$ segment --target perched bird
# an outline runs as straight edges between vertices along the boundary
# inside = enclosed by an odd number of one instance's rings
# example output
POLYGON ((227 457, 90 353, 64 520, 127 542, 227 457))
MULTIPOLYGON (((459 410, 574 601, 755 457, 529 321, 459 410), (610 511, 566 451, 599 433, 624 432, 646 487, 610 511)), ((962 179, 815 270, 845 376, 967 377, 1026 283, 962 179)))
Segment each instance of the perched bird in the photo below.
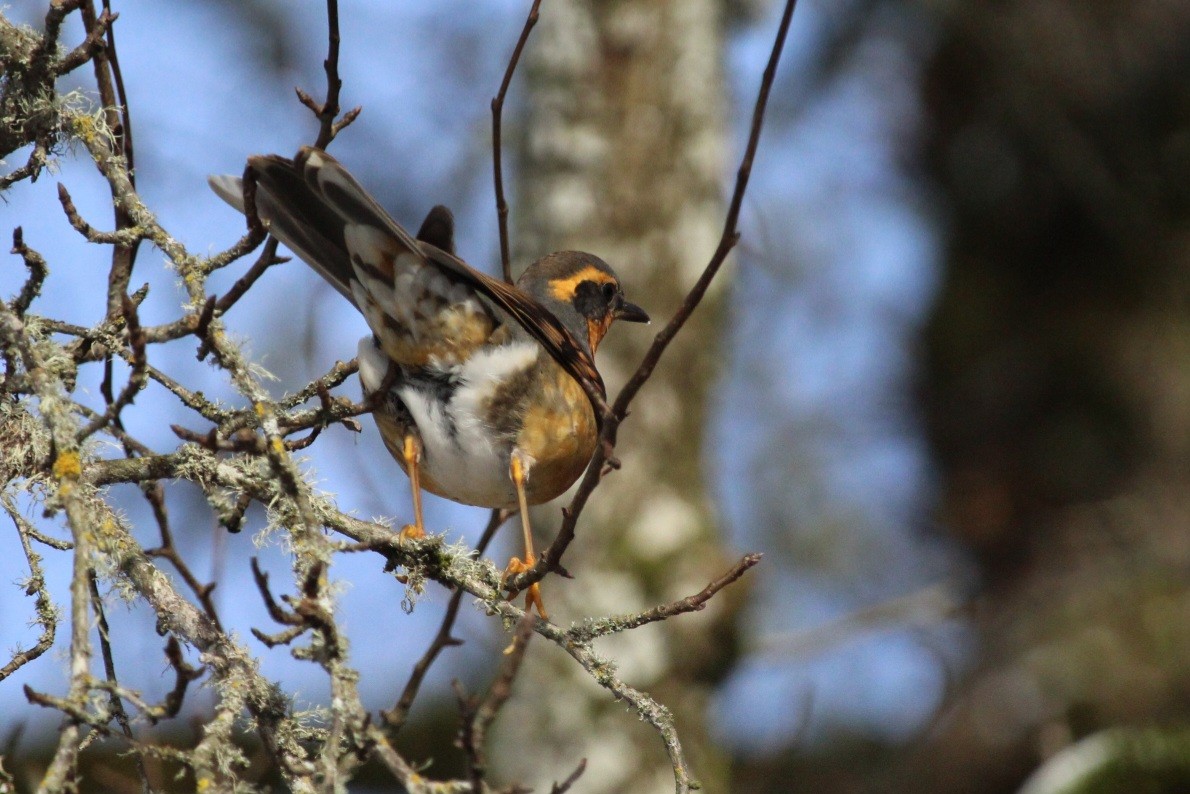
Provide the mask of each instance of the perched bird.
MULTIPOLYGON (((556 498, 575 482, 591 459, 598 439, 599 418, 582 383, 603 395, 603 385, 592 358, 614 320, 649 322, 645 311, 626 300, 614 271, 596 255, 572 251, 555 252, 529 265, 514 287, 477 271, 454 255, 453 217, 444 206, 433 207, 415 238, 397 224, 338 162, 323 151, 305 147, 292 159, 271 155, 250 157, 246 173, 256 212, 266 229, 317 271, 360 310, 373 334, 358 343, 359 377, 385 445, 412 482, 414 523, 401 530, 404 537, 424 536, 420 489, 464 504, 520 510, 526 557, 511 559, 505 577, 527 569, 536 562, 527 507, 556 498)), ((244 212, 245 187, 237 177, 217 176, 209 180, 217 195, 244 212)), ((536 584, 527 594, 527 606, 546 616, 536 584)))

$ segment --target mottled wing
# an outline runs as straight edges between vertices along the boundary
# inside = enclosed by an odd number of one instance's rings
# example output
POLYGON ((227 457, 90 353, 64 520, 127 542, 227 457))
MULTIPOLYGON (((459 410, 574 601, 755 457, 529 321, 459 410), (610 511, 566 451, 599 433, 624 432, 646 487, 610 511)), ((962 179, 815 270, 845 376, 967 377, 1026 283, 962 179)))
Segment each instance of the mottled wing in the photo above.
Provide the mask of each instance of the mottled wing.
MULTIPOLYGON (((255 199, 257 213, 273 235, 320 274, 353 304, 355 299, 350 286, 353 274, 343 235, 344 226, 337 214, 330 210, 302 179, 292 160, 275 156, 252 157, 250 163, 256 172, 258 183, 255 199)), ((242 181, 239 177, 220 175, 208 177, 208 182, 217 195, 240 211, 245 212, 242 181)))
MULTIPOLYGON (((498 307, 535 338, 576 380, 606 394, 591 357, 560 321, 530 296, 512 286, 481 273, 453 255, 453 222, 445 208, 433 208, 418 236, 441 246, 416 240, 397 224, 332 156, 305 146, 294 160, 275 156, 250 157, 249 164, 257 179, 257 212, 275 236, 325 277, 362 311, 387 356, 406 365, 423 366, 432 357, 443 363, 458 363, 489 339, 501 322, 492 306, 498 307)), ((231 204, 242 204, 230 186, 213 178, 212 187, 231 204)))
MULTIPOLYGON (((275 156, 250 157, 249 165, 257 182, 256 210, 271 232, 329 281, 361 311, 387 357, 407 366, 420 367, 433 361, 448 366, 465 360, 476 348, 486 344, 502 320, 467 283, 430 261, 424 253, 438 248, 418 241, 396 223, 339 163, 324 152, 304 147, 294 160, 275 156)), ((445 208, 434 208, 423 229, 435 241, 453 246, 453 221, 445 208)))
MULTIPOLYGON (((551 313, 529 295, 513 286, 475 270, 457 258, 435 251, 432 255, 435 261, 471 279, 474 286, 505 311, 534 337, 576 381, 590 385, 602 396, 606 398, 606 389, 591 355, 578 342, 572 333, 551 313)), ((596 418, 601 421, 602 417, 596 405, 596 418)))

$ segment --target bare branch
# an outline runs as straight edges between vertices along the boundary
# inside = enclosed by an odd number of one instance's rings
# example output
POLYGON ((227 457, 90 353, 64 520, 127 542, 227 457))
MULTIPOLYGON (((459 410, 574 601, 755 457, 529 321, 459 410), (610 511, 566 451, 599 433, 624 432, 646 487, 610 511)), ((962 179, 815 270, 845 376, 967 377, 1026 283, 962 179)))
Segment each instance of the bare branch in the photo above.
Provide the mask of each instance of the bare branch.
POLYGON ((22 257, 29 272, 29 277, 24 284, 20 293, 13 301, 12 308, 17 317, 23 317, 31 304, 40 294, 41 288, 48 273, 46 262, 40 254, 27 246, 24 241, 22 227, 17 227, 13 233, 13 243, 12 252, 22 257))
POLYGON ((565 794, 578 780, 586 770, 587 762, 587 758, 582 758, 576 768, 565 780, 560 783, 556 783, 551 786, 551 794, 565 794))
POLYGON ((85 64, 98 54, 104 46, 104 39, 112 23, 117 19, 119 15, 111 13, 109 9, 105 9, 88 32, 84 41, 73 50, 55 64, 55 71, 58 76, 64 75, 85 64))
POLYGON ((117 398, 110 401, 104 414, 96 418, 79 432, 80 443, 99 430, 111 423, 119 423, 120 412, 130 404, 144 387, 147 381, 146 371, 147 363, 145 335, 140 325, 136 307, 132 300, 125 295, 123 304, 125 324, 130 351, 129 357, 132 368, 128 381, 117 398))
POLYGON ((59 183, 58 188, 59 200, 72 227, 82 235, 90 242, 98 244, 131 245, 143 238, 142 230, 136 227, 127 228, 114 232, 101 232, 95 229, 81 217, 67 189, 64 184, 59 183))
POLYGON ((35 620, 43 629, 37 641, 32 647, 14 652, 11 659, 0 671, 0 682, 18 669, 39 657, 52 646, 56 634, 58 615, 47 590, 40 556, 33 549, 29 539, 37 534, 33 528, 21 515, 8 497, 4 495, 2 502, 17 530, 30 572, 29 580, 25 588, 26 595, 36 596, 35 606, 36 614, 35 620))
POLYGON ((138 749, 128 716, 121 697, 112 652, 110 630, 104 610, 95 572, 91 569, 88 573, 89 584, 92 606, 95 613, 102 657, 107 681, 111 686, 109 693, 109 704, 112 714, 126 739, 133 745, 133 754, 142 785, 142 790, 147 794, 151 792, 143 753, 138 749))
POLYGON ((487 768, 486 739, 487 731, 510 696, 513 683, 518 673, 537 619, 531 611, 526 611, 517 623, 512 643, 505 652, 505 658, 484 699, 479 702, 464 694, 456 681, 456 690, 463 716, 459 739, 460 744, 468 758, 469 776, 474 791, 483 791, 487 768))
POLYGON ((702 610, 710 599, 720 591, 742 577, 747 571, 760 562, 763 554, 753 553, 745 556, 734 566, 698 593, 670 603, 661 605, 637 615, 589 620, 573 627, 567 632, 575 642, 585 642, 601 637, 668 619, 677 615, 702 610))
POLYGON ((502 162, 502 113, 505 97, 510 86, 513 75, 529 36, 538 19, 541 0, 534 0, 524 26, 512 53, 497 95, 490 101, 493 121, 492 133, 494 184, 498 221, 502 271, 504 280, 509 283, 513 283, 508 225, 509 210, 504 193, 502 162))

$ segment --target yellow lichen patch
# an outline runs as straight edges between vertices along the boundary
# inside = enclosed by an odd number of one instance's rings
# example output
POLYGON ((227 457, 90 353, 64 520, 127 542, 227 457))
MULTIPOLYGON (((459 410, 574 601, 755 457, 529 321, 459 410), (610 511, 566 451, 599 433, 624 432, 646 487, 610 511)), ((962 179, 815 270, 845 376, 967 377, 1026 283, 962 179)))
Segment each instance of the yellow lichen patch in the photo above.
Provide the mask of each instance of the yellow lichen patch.
POLYGON ((573 275, 566 278, 552 280, 549 284, 552 295, 558 300, 568 302, 573 298, 578 285, 584 281, 591 281, 598 284, 609 283, 614 283, 614 277, 592 265, 588 265, 573 275))
POLYGON ((72 130, 75 135, 85 143, 89 144, 94 141, 96 130, 95 120, 91 117, 83 114, 78 114, 72 120, 72 130))
POLYGON ((81 459, 77 451, 69 451, 61 454, 55 459, 52 470, 55 477, 59 480, 78 480, 82 472, 81 459))

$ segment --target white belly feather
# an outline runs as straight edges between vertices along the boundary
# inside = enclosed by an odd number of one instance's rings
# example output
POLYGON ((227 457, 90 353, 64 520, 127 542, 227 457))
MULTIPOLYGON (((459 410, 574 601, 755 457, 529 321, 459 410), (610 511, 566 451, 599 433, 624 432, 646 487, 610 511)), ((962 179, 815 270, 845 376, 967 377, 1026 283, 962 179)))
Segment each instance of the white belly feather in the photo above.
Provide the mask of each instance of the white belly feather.
MULTIPOLYGON (((397 387, 397 393, 417 425, 423 448, 421 471, 454 501, 486 507, 516 507, 517 499, 509 474, 509 449, 492 445, 484 423, 485 403, 499 383, 510 374, 535 365, 541 348, 534 342, 524 341, 477 351, 457 368, 458 386, 448 404, 435 402, 432 395, 409 386, 397 387)), ((380 387, 387 371, 388 360, 374 345, 370 336, 359 343, 359 375, 366 394, 380 387)))

